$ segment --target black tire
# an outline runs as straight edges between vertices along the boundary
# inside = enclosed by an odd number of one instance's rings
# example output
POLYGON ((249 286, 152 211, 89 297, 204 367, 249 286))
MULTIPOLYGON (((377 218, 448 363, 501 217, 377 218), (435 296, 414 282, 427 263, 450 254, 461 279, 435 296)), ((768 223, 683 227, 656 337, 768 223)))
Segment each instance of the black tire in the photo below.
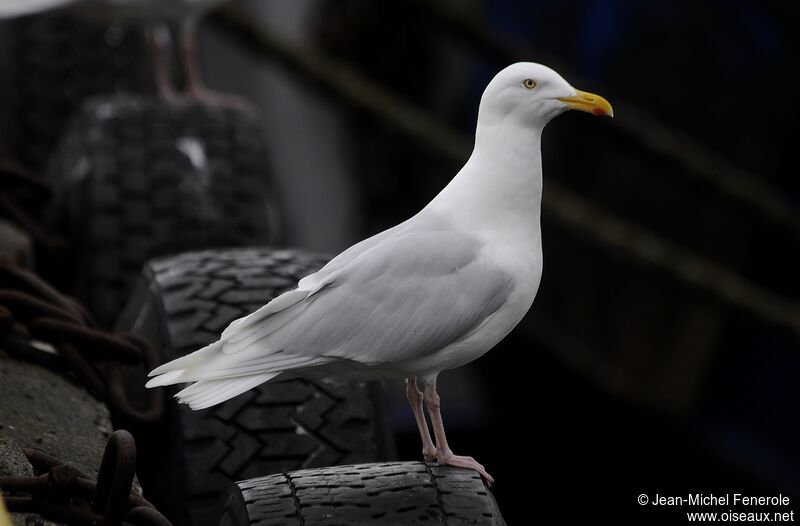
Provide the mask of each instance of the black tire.
MULTIPOLYGON (((274 384, 264 385, 208 410, 194 411, 171 402, 164 429, 152 442, 153 447, 142 456, 151 460, 139 470, 146 495, 177 525, 202 526, 216 524, 232 481, 302 468, 392 459, 393 443, 383 411, 380 384, 334 387, 300 379, 274 384)), ((246 248, 193 252, 152 260, 145 265, 141 282, 119 322, 118 329, 130 329, 164 349, 164 361, 187 354, 217 339, 221 331, 233 320, 255 310, 270 299, 295 286, 298 280, 321 267, 328 258, 299 251, 262 248, 246 248)))
POLYGON ((303 525, 307 526, 336 525, 344 526, 373 524, 410 526, 415 525, 469 525, 499 526, 505 524, 496 502, 476 472, 421 462, 397 462, 380 464, 366 464, 306 470, 268 476, 240 482, 231 490, 220 524, 221 526, 278 525, 303 525))
POLYGON ((172 102, 129 96, 89 98, 73 121, 48 170, 58 194, 51 215, 55 228, 65 229, 78 258, 75 291, 102 325, 107 326, 114 322, 144 262, 155 256, 200 248, 275 243, 278 231, 276 206, 270 196, 266 155, 258 124, 250 112, 228 108, 211 107, 188 102, 172 102))
POLYGON ((8 74, 5 78, 11 103, 4 103, 0 111, 12 110, 14 156, 33 168, 42 167, 71 117, 84 99, 89 96, 124 91, 140 93, 151 93, 155 90, 151 66, 148 59, 141 30, 133 25, 123 26, 118 24, 112 27, 87 21, 62 10, 54 13, 44 13, 5 22, 8 41, 7 59, 9 63, 8 74))

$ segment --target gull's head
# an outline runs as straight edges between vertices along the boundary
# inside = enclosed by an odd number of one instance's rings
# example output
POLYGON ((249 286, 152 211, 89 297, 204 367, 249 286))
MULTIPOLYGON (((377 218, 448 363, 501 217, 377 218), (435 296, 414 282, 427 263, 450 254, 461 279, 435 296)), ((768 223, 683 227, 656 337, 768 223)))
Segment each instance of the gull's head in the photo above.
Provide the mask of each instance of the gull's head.
POLYGON ((613 116, 613 109, 606 99, 601 96, 575 89, 566 80, 553 70, 540 64, 525 62, 520 62, 511 65, 499 72, 486 88, 481 99, 479 120, 495 122, 508 119, 526 126, 544 127, 552 118, 569 109, 573 109, 590 113, 599 116, 613 116))

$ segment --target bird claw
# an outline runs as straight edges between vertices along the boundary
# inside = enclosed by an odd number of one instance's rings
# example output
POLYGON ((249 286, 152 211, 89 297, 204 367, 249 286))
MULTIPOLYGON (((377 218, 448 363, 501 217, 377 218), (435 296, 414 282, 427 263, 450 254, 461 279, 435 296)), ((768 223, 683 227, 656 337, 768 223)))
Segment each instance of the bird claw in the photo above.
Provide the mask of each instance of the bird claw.
POLYGON ((484 466, 477 462, 474 458, 467 456, 458 456, 451 452, 447 455, 437 455, 437 460, 439 465, 448 465, 472 470, 476 471, 489 486, 493 484, 494 480, 485 469, 484 466))

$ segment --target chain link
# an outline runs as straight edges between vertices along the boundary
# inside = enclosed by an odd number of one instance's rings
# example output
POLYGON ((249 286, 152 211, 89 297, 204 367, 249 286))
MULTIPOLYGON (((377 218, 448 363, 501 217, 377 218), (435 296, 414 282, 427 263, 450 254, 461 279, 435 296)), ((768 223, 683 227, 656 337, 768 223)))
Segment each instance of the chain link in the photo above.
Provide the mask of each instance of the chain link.
POLYGON ((134 439, 128 431, 120 430, 112 434, 106 444, 97 481, 73 465, 62 461, 38 449, 24 449, 25 454, 37 475, 33 476, 0 476, 0 489, 11 513, 36 513, 47 519, 75 526, 171 526, 170 522, 133 488, 136 465, 136 448, 134 439))
POLYGON ((65 364, 75 377, 95 396, 104 400, 114 416, 122 416, 139 424, 151 424, 160 420, 164 410, 164 393, 160 390, 144 391, 145 373, 156 367, 160 361, 158 352, 143 339, 131 334, 114 334, 99 330, 79 305, 61 294, 31 272, 23 269, 4 258, 0 258, 0 342, 3 348, 15 356, 29 359, 43 365, 63 370, 65 364), (141 365, 140 393, 127 392, 123 376, 123 367, 141 365), (49 352, 36 342, 50 343, 55 353, 49 352), (141 406, 134 405, 131 400, 143 400, 141 406))

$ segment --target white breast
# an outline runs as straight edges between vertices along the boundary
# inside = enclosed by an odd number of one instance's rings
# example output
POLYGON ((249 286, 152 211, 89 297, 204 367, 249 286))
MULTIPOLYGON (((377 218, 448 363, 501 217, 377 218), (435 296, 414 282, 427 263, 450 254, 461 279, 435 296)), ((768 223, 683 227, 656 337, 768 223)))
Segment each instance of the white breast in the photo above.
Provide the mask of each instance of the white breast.
POLYGON ((536 296, 542 275, 542 254, 540 236, 538 232, 533 237, 517 238, 515 243, 501 237, 486 245, 485 257, 498 264, 514 278, 513 289, 506 302, 499 310, 489 317, 474 331, 436 353, 401 364, 398 368, 406 371, 407 376, 434 376, 442 371, 457 368, 473 361, 488 352, 512 331, 529 310, 536 296))

